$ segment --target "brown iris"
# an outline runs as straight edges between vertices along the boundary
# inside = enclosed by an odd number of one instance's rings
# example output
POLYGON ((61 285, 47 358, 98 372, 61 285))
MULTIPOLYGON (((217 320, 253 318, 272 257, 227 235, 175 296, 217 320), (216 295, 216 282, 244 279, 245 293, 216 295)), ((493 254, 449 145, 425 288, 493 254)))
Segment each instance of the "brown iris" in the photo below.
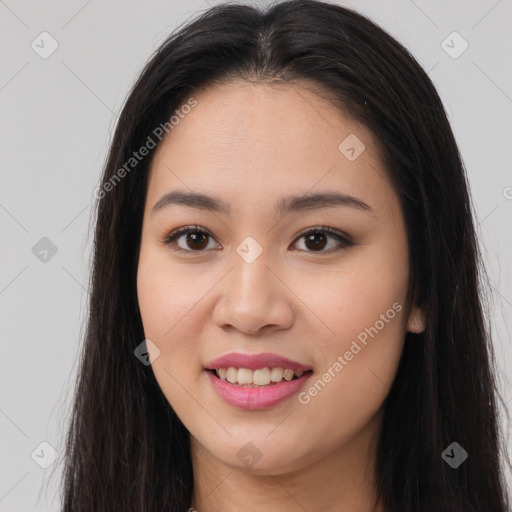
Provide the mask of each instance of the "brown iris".
POLYGON ((325 246, 327 238, 324 233, 318 232, 314 232, 316 233, 311 233, 306 235, 305 243, 308 248, 313 250, 318 249, 323 249, 325 246))
POLYGON ((197 231, 193 232, 189 232, 186 237, 187 244, 191 249, 198 250, 204 249, 208 243, 208 234, 202 232, 197 231))

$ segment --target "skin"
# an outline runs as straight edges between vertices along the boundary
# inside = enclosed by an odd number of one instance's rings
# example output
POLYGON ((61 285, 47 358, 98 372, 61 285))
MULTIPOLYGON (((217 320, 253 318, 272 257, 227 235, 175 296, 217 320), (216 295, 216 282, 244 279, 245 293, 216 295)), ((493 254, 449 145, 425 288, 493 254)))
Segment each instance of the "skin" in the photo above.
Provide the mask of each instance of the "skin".
POLYGON ((154 374, 165 396, 190 433, 195 485, 193 505, 199 512, 240 510, 369 512, 382 510, 374 489, 375 448, 382 418, 382 405, 397 370, 406 331, 420 332, 425 327, 422 310, 406 303, 409 266, 405 225, 398 198, 385 173, 373 134, 344 115, 311 90, 299 85, 271 85, 234 81, 196 93, 197 106, 172 129, 154 155, 150 171, 143 224, 137 282, 138 299, 146 337, 158 347, 159 352, 149 347, 154 374), (374 325, 397 302, 402 307, 329 383, 305 405, 295 395, 273 407, 258 411, 242 410, 225 403, 212 388, 203 366, 221 355, 236 351, 252 353, 272 352, 314 367, 310 383, 323 375, 364 329, 374 325), (333 190, 354 196, 370 206, 370 211, 339 205, 314 211, 300 211, 277 216, 273 207, 282 196, 333 190), (199 192, 218 197, 230 204, 230 214, 201 211, 182 205, 171 205, 152 214, 153 207, 164 194, 174 190, 199 192), (303 228, 327 226, 350 235, 355 244, 346 246, 328 233, 319 249, 297 235, 303 228), (162 240, 176 228, 195 224, 213 234, 203 244, 187 241, 186 234, 168 246, 162 240), (256 240, 263 251, 253 263, 247 263, 235 250, 248 235, 256 240), (351 133, 365 143, 365 150, 352 162, 337 147, 351 133), (262 456, 251 468, 236 455, 250 441, 262 456), (341 250, 327 253, 332 246, 341 250), (180 247, 188 253, 175 252, 180 247))

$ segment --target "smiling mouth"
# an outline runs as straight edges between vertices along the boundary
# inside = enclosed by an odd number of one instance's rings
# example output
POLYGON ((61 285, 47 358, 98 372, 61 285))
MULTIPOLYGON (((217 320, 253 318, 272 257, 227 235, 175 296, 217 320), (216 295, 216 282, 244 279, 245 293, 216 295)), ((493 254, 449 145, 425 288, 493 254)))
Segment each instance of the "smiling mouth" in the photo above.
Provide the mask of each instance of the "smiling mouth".
POLYGON ((305 374, 312 373, 312 370, 295 370, 287 368, 276 367, 272 368, 267 367, 254 370, 246 368, 242 368, 228 367, 209 370, 214 376, 233 385, 243 387, 251 387, 255 388, 270 387, 280 383, 296 380, 305 374))

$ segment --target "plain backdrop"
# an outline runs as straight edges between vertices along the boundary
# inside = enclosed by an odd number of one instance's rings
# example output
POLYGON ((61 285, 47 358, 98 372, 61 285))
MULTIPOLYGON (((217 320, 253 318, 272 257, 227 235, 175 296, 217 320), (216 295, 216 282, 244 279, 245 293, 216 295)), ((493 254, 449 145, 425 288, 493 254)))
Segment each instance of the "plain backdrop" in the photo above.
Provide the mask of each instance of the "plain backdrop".
MULTIPOLYGON (((176 26, 218 2, 194 0, 167 1, 81 1, 0 0, 0 159, 2 175, 0 193, 1 255, 0 278, 1 337, 0 376, 0 511, 59 511, 58 483, 65 428, 85 315, 91 237, 89 222, 93 198, 117 115, 130 87, 148 57, 176 26), (54 448, 57 460, 44 470, 38 461, 50 461, 54 448), (59 45, 50 56, 43 55, 59 45)), ((511 338, 507 326, 511 318, 512 206, 511 148, 512 144, 512 0, 390 1, 339 2, 369 16, 402 42, 429 73, 447 109, 469 176, 483 252, 494 292, 492 320, 501 391, 506 402, 511 404, 512 390, 510 382, 511 338)), ((512 450, 509 433, 506 441, 512 450)))

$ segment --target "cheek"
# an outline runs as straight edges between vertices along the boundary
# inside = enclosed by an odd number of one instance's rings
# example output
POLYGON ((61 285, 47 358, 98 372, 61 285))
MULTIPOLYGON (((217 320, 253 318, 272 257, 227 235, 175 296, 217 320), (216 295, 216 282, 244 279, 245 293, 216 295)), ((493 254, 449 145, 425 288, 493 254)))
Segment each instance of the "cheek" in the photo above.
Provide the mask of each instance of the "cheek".
POLYGON ((201 302, 201 298, 205 291, 203 286, 197 287, 198 281, 185 273, 177 271, 176 267, 171 267, 155 253, 148 250, 141 253, 137 275, 137 293, 140 312, 146 338, 151 339, 161 350, 160 366, 163 361, 166 367, 170 367, 168 362, 173 360, 173 367, 179 361, 186 359, 190 362, 193 355, 197 358, 197 345, 199 337, 200 323, 194 321, 197 309, 201 302))
POLYGON ((380 335, 398 339, 405 326, 404 315, 408 281, 407 261, 403 261, 403 254, 389 255, 386 262, 382 254, 387 251, 376 249, 354 254, 336 271, 316 275, 310 282, 302 278, 301 290, 308 304, 325 325, 321 332, 322 336, 318 338, 326 351, 348 349, 351 340, 359 338, 364 342, 365 333, 376 325, 380 335))
POLYGON ((316 307, 322 319, 330 330, 330 335, 318 337, 317 353, 319 360, 319 372, 304 391, 301 401, 319 421, 342 422, 349 431, 355 430, 370 419, 381 406, 393 381, 402 351, 405 334, 405 301, 407 289, 407 262, 402 259, 404 253, 397 253, 386 260, 377 252, 368 251, 366 257, 355 258, 352 263, 322 281, 323 294, 318 296, 316 307))
POLYGON ((203 286, 198 287, 201 281, 197 276, 199 271, 197 267, 184 271, 183 267, 172 263, 165 250, 143 240, 137 274, 137 294, 139 306, 146 336, 150 338, 152 336, 162 342, 173 337, 173 333, 181 328, 183 321, 191 311, 204 293, 203 286))
POLYGON ((205 292, 191 285, 190 279, 165 265, 158 262, 157 258, 151 258, 141 254, 137 277, 137 293, 145 337, 153 342, 159 348, 158 357, 152 360, 151 369, 164 395, 182 420, 192 414, 199 414, 200 411, 194 409, 194 402, 187 391, 195 386, 193 380, 197 378, 201 365, 199 357, 200 322, 194 321, 201 306, 201 297, 205 292))

